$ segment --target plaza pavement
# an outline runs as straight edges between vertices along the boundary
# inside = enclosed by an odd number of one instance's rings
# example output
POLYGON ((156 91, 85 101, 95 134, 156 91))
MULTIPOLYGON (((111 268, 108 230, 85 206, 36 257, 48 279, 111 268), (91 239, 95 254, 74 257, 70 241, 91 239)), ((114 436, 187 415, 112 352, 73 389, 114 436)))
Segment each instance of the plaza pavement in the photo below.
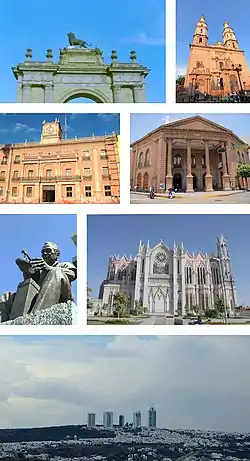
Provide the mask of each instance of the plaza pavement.
POLYGON ((177 193, 174 199, 168 199, 167 194, 156 194, 154 199, 151 199, 147 196, 150 194, 143 192, 130 192, 130 204, 179 204, 188 204, 186 203, 195 204, 215 203, 222 204, 241 204, 250 203, 250 191, 217 191, 215 192, 205 192, 183 193, 177 193))

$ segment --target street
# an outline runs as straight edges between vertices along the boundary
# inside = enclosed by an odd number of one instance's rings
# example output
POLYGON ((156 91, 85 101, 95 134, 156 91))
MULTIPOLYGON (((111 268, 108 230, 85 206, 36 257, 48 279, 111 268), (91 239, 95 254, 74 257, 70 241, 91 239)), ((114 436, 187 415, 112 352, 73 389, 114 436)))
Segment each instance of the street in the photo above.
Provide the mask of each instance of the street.
POLYGON ((226 193, 212 192, 210 193, 196 192, 192 194, 178 193, 174 199, 168 199, 166 195, 162 196, 157 196, 153 199, 148 198, 148 194, 144 193, 136 192, 137 193, 132 192, 130 195, 130 203, 133 204, 179 204, 203 204, 207 203, 209 204, 213 203, 224 204, 243 204, 247 203, 250 204, 250 191, 241 191, 243 192, 226 193))

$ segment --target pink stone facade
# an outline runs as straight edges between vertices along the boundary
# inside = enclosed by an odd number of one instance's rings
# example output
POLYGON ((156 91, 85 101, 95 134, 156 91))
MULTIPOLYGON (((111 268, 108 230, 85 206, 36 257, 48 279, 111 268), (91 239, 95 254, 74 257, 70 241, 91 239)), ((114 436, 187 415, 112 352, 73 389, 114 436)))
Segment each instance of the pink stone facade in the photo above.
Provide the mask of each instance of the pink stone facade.
POLYGON ((200 116, 195 116, 164 125, 145 136, 131 145, 131 187, 138 186, 138 190, 148 191, 150 186, 154 186, 156 192, 162 192, 172 187, 180 191, 192 192, 197 191, 232 190, 239 188, 250 189, 250 181, 238 178, 237 173, 237 167, 239 163, 249 163, 248 146, 231 131, 200 116))

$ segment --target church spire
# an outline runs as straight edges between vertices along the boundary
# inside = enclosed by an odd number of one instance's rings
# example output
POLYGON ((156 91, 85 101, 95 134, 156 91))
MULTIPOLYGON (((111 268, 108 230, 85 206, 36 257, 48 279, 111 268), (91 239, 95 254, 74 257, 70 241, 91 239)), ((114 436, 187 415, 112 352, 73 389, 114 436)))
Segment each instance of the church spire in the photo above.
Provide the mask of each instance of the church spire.
POLYGON ((223 37, 223 42, 225 47, 232 49, 239 49, 239 45, 234 32, 232 28, 229 26, 228 22, 224 22, 223 37))
POLYGON ((208 46, 208 27, 204 16, 201 16, 200 20, 198 21, 196 26, 194 35, 193 40, 193 44, 198 45, 208 46))

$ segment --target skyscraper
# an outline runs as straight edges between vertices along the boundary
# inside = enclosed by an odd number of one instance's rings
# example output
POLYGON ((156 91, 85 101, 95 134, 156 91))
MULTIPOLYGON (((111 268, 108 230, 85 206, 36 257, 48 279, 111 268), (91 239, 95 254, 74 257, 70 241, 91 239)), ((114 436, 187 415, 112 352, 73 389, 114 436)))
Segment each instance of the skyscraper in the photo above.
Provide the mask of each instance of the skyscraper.
POLYGON ((134 411, 133 418, 133 426, 134 428, 138 428, 141 427, 141 413, 140 411, 136 411, 135 413, 134 411))
POLYGON ((119 427, 124 427, 125 423, 125 419, 124 415, 119 415, 119 427))
POLYGON ((95 413, 88 413, 88 420, 87 424, 89 428, 94 428, 96 424, 95 423, 95 415, 96 417, 95 413))
POLYGON ((148 411, 148 426, 151 427, 156 427, 156 409, 155 411, 154 407, 150 407, 148 411))
POLYGON ((107 411, 103 413, 103 426, 106 428, 113 428, 113 412, 107 411))

